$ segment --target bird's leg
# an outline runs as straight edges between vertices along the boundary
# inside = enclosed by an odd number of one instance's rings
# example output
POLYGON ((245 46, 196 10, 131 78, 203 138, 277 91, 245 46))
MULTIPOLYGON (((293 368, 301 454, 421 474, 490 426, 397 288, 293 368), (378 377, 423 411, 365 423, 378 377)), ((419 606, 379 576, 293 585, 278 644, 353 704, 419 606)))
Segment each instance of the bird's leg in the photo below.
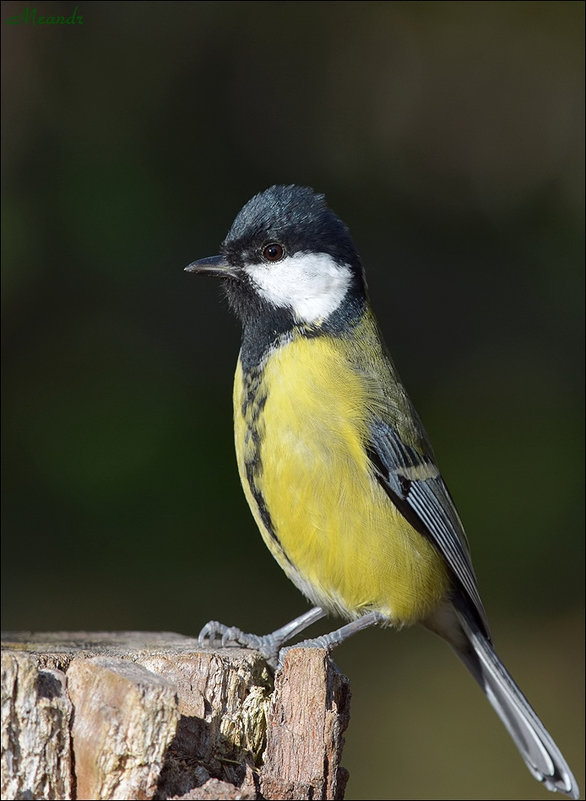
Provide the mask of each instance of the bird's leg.
POLYGON ((257 635, 243 632, 235 627, 229 627, 215 621, 208 622, 199 633, 198 640, 201 647, 228 646, 239 646, 257 650, 262 654, 270 665, 277 667, 279 653, 284 643, 288 641, 313 623, 325 616, 326 612, 320 607, 315 607, 272 633, 264 635, 257 635))
MULTIPOLYGON (((327 634, 297 643, 294 647, 312 647, 321 648, 329 651, 341 643, 354 634, 373 625, 380 623, 388 623, 388 618, 379 612, 374 611, 365 614, 361 617, 327 634)), ((282 649, 279 655, 279 665, 282 664, 284 653, 287 649, 282 649)))

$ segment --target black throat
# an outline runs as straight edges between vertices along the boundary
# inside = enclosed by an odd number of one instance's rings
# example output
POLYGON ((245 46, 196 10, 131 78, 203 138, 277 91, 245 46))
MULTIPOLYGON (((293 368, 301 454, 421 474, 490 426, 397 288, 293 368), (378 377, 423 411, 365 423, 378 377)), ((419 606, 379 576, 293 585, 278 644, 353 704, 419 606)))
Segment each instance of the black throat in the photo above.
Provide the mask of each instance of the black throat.
POLYGON ((240 282, 226 281, 225 289, 230 305, 242 321, 242 341, 240 359, 244 372, 254 370, 262 361, 268 351, 289 335, 295 334, 309 338, 324 336, 342 336, 348 333, 363 316, 366 304, 366 297, 362 286, 356 287, 350 286, 346 296, 338 308, 323 321, 313 324, 306 324, 296 321, 291 309, 287 307, 276 307, 266 302, 254 292, 240 282))

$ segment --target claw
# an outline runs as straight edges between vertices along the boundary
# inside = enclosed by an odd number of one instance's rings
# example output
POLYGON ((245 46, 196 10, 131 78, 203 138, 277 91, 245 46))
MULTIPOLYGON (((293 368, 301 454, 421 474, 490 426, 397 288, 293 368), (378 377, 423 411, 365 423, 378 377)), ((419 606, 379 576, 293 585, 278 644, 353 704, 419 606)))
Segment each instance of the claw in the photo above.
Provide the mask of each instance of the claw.
POLYGON ((322 635, 317 637, 299 642, 292 646, 280 648, 278 655, 277 667, 279 670, 283 668, 284 659, 287 652, 293 648, 316 648, 323 649, 330 653, 333 647, 332 643, 328 640, 327 635, 322 635))
POLYGON ((291 647, 292 646, 287 646, 289 647, 284 647, 279 650, 277 659, 276 670, 282 670, 284 663, 284 658, 286 654, 291 647))
POLYGON ((249 647, 255 647, 250 642, 254 636, 243 632, 238 627, 224 627, 221 643, 222 647, 238 646, 249 647))
POLYGON ((240 646, 262 651, 265 646, 265 640, 270 640, 270 634, 265 637, 247 633, 236 627, 232 626, 227 626, 216 621, 209 621, 201 630, 198 636, 198 642, 201 647, 229 647, 240 646))
POLYGON ((276 668, 278 652, 281 641, 277 641, 272 635, 261 636, 244 632, 237 627, 227 626, 216 621, 209 621, 201 630, 198 636, 198 641, 201 648, 223 647, 242 647, 259 651, 264 657, 269 665, 276 668))
POLYGON ((204 625, 198 636, 198 642, 200 647, 207 648, 205 647, 213 648, 218 642, 221 635, 222 639, 219 641, 223 643, 223 639, 228 628, 223 624, 216 621, 210 621, 204 625))

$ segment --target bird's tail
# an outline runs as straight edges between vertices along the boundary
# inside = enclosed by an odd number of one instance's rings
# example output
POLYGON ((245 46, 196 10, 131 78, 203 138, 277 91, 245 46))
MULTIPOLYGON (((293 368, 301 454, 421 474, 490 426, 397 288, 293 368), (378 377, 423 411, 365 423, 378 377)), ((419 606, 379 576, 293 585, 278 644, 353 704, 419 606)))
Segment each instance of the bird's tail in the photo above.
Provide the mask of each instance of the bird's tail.
POLYGON ((531 773, 551 791, 563 793, 574 799, 579 799, 579 791, 575 778, 556 744, 495 652, 490 641, 465 612, 456 608, 456 613, 470 647, 463 648, 452 641, 457 654, 483 689, 488 699, 507 729, 531 773))

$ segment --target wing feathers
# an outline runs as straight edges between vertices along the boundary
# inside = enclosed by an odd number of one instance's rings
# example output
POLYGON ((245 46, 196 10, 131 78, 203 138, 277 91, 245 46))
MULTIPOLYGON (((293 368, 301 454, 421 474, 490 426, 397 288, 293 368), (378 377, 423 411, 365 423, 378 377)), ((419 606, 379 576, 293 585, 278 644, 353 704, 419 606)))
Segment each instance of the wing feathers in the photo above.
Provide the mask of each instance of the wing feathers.
POLYGON ((486 615, 478 591, 464 530, 448 490, 431 456, 427 453, 420 454, 417 450, 403 443, 394 429, 387 424, 379 421, 371 429, 371 436, 367 448, 377 479, 399 510, 418 531, 432 541, 444 557, 459 585, 471 602, 484 632, 489 637, 486 615))

